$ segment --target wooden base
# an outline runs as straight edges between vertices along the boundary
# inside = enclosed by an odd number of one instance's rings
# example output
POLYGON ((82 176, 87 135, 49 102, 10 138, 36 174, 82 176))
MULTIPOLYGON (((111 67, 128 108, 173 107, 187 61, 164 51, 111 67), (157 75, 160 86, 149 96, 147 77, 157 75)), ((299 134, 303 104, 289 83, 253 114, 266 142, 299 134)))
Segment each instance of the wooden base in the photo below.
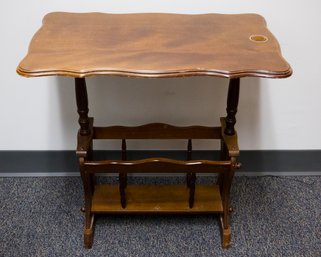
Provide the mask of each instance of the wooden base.
POLYGON ((189 189, 184 185, 128 185, 126 189, 126 208, 121 207, 119 189, 117 185, 105 185, 96 185, 93 198, 91 211, 94 213, 179 213, 223 213, 223 209, 222 202, 218 185, 196 185, 195 190, 195 200, 193 208, 189 208, 189 189))
MULTIPOLYGON (((184 185, 128 185, 126 189, 126 200, 127 198, 126 208, 122 208, 120 200, 119 187, 116 185, 101 184, 95 186, 91 212, 93 213, 220 213, 220 224, 222 243, 222 248, 228 248, 231 244, 231 227, 225 228, 224 229, 222 213, 223 215, 223 209, 219 187, 218 185, 197 185, 195 192, 195 200, 193 208, 190 208, 188 203, 189 193, 188 188, 184 185)), ((86 248, 91 248, 93 241, 94 218, 94 214, 92 216, 90 228, 86 228, 84 232, 84 243, 86 248)))

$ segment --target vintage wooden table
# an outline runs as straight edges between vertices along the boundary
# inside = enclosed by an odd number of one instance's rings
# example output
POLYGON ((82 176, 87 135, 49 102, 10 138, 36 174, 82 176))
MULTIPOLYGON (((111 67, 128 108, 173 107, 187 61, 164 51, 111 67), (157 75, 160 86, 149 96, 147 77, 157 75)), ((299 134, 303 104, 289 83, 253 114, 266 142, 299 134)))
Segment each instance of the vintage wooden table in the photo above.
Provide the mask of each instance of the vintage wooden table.
POLYGON ((85 204, 85 220, 84 243, 89 249, 92 245, 95 213, 211 213, 220 215, 223 248, 229 246, 231 234, 229 220, 229 195, 234 172, 240 165, 237 161, 239 150, 236 133, 234 127, 238 103, 240 78, 245 77, 284 78, 290 76, 292 72, 288 63, 283 59, 278 42, 266 27, 265 19, 255 14, 226 15, 220 14, 186 15, 178 14, 133 14, 71 13, 55 12, 45 16, 42 26, 32 39, 27 56, 22 60, 17 69, 18 74, 28 77, 49 76, 70 76, 75 78, 75 88, 79 119, 79 125, 77 153, 84 188, 85 204), (94 125, 94 119, 88 116, 88 102, 85 77, 106 75, 148 78, 161 78, 195 76, 207 76, 224 77, 229 79, 227 102, 227 116, 220 119, 221 126, 217 127, 194 126, 180 127, 166 124, 156 123, 133 127, 118 126, 98 127, 94 125), (141 160, 126 160, 126 143, 127 139, 187 139, 186 161, 155 157, 141 160), (144 173, 186 173, 186 185, 127 185, 127 174, 135 172, 144 173), (216 139, 221 141, 221 159, 216 161, 192 159, 192 139, 216 139), (122 139, 122 157, 118 160, 94 160, 92 156, 94 139, 122 139), (95 183, 96 173, 119 173, 119 186, 95 183), (195 185, 196 173, 219 173, 217 183, 213 185, 195 185))

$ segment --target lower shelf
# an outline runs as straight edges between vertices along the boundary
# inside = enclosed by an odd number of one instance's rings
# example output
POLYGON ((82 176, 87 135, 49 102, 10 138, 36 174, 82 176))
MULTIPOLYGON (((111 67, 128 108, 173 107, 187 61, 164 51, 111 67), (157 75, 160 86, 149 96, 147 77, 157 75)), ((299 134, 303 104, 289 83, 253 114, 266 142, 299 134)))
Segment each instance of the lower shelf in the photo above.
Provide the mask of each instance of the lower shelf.
POLYGON ((128 185, 126 189, 126 208, 122 209, 120 202, 120 197, 118 185, 109 185, 104 184, 100 185, 96 185, 91 210, 94 213, 179 213, 222 213, 223 211, 222 203, 219 188, 217 185, 195 185, 195 200, 193 208, 189 208, 188 202, 189 196, 189 189, 184 185, 128 185))

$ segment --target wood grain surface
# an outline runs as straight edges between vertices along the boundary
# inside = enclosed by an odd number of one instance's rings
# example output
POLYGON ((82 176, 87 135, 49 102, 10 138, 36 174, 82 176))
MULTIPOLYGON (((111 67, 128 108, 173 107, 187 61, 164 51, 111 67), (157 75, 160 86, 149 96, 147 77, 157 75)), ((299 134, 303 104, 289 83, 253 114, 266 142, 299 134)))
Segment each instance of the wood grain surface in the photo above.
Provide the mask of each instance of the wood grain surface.
POLYGON ((68 13, 56 12, 47 14, 44 18, 42 26, 32 39, 27 56, 22 60, 17 69, 18 74, 28 77, 59 75, 78 77, 84 77, 98 75, 113 75, 137 77, 172 77, 206 75, 233 78, 246 76, 280 78, 290 76, 292 72, 291 68, 282 56, 278 42, 267 28, 264 18, 256 14, 203 14, 197 15, 175 14, 159 14, 155 13, 143 14, 68 13))
POLYGON ((118 187, 117 185, 96 185, 93 197, 93 201, 91 211, 95 213, 179 213, 222 213, 223 211, 222 203, 219 188, 217 185, 196 185, 195 202, 193 208, 189 208, 188 200, 189 194, 189 189, 184 185, 128 185, 126 192, 127 204, 125 209, 123 209, 120 203, 120 197, 118 187))

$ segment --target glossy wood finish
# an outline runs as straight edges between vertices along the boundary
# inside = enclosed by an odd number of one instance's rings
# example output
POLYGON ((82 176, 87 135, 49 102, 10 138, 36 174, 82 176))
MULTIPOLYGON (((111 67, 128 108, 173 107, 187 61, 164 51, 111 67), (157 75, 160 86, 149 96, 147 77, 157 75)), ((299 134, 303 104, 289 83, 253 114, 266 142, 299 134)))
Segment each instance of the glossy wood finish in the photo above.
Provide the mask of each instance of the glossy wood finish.
POLYGON ((278 78, 290 76, 292 71, 288 63, 283 59, 278 42, 267 28, 264 18, 256 14, 203 14, 197 15, 175 14, 114 14, 92 13, 69 13, 58 12, 47 14, 43 20, 43 25, 31 41, 27 55, 18 66, 17 71, 20 75, 29 77, 59 75, 82 77, 97 75, 114 75, 136 77, 174 77, 198 75, 205 75, 231 78, 248 76, 278 78))
POLYGON ((184 185, 128 185, 126 192, 127 204, 125 209, 121 207, 118 189, 117 185, 96 185, 94 194, 92 207, 91 211, 94 213, 177 213, 181 212, 190 213, 200 213, 204 212, 211 213, 223 213, 223 208, 220 194, 219 187, 215 185, 198 185, 196 188, 194 208, 190 208, 188 203, 189 191, 184 185))
POLYGON ((235 125, 239 94, 240 78, 246 76, 276 78, 289 77, 292 72, 291 67, 283 58, 277 41, 267 28, 265 21, 261 16, 254 14, 226 15, 218 14, 187 15, 177 14, 117 14, 85 13, 81 14, 56 12, 46 15, 43 21, 43 25, 33 38, 27 55, 18 66, 17 71, 20 75, 30 77, 60 75, 75 77, 75 89, 80 128, 78 134, 77 153, 84 190, 85 202, 84 210, 85 216, 84 245, 88 248, 92 247, 95 213, 219 213, 223 247, 228 247, 231 241, 230 214, 230 190, 235 171, 241 167, 236 158, 239 154, 235 125), (227 117, 221 119, 221 127, 207 127, 201 126, 179 127, 160 123, 156 123, 133 127, 120 126, 94 127, 94 118, 88 117, 88 100, 85 77, 95 75, 114 75, 134 77, 175 77, 204 75, 230 78, 227 102, 227 117), (141 160, 127 160, 126 139, 188 139, 186 161, 155 157, 141 160), (145 173, 187 173, 187 185, 127 185, 127 173, 145 173), (221 141, 221 150, 220 161, 192 160, 192 139, 217 139, 221 141), (121 160, 104 160, 98 161, 93 159, 93 139, 121 139, 121 160), (119 185, 96 185, 95 177, 96 173, 119 173, 119 185), (196 185, 196 173, 219 173, 216 185, 196 185))

